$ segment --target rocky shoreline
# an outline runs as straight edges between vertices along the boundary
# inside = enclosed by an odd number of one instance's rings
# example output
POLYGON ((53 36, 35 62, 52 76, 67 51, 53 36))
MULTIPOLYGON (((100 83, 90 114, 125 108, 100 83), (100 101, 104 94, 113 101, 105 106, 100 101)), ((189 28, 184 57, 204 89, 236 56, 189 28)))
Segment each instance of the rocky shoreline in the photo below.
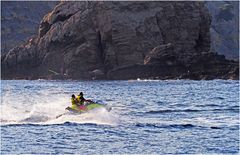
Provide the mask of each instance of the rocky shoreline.
POLYGON ((203 79, 207 80, 214 79, 239 79, 239 62, 228 60, 223 56, 210 52, 210 30, 211 18, 207 9, 202 2, 160 2, 62 2, 54 8, 54 10, 43 18, 39 27, 39 34, 22 45, 16 47, 1 57, 2 73, 2 79, 91 79, 122 80, 142 78, 147 79, 190 79, 199 80, 203 79))

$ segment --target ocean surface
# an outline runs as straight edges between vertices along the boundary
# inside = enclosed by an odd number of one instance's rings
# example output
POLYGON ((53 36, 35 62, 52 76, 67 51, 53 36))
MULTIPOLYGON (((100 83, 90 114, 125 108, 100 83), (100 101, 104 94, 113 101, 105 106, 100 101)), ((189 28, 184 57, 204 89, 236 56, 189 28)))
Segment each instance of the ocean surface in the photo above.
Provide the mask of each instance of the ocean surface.
POLYGON ((182 80, 162 80, 158 81, 146 80, 114 81, 58 81, 36 80, 32 81, 24 80, 1 80, 1 154, 110 154, 191 154, 195 153, 208 154, 212 153, 217 154, 239 154, 239 81, 227 80, 200 81, 182 80), (70 105, 70 98, 73 93, 77 95, 81 90, 84 94, 85 98, 94 100, 100 103, 112 107, 110 112, 103 108, 94 110, 80 115, 73 114, 65 112, 65 108, 70 105), (60 114, 65 114, 57 118, 60 114))

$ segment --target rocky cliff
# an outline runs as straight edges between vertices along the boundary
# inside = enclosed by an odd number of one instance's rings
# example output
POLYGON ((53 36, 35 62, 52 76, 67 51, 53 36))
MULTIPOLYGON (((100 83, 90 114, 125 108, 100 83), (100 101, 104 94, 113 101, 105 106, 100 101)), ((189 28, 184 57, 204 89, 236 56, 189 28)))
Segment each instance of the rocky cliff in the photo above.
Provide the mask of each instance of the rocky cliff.
POLYGON ((208 11, 203 2, 167 2, 62 2, 50 13, 45 16, 40 24, 38 36, 29 40, 28 42, 11 50, 8 54, 2 57, 2 78, 42 78, 53 77, 52 72, 57 76, 75 79, 90 79, 94 78, 115 79, 152 78, 157 78, 161 79, 172 78, 211 79, 216 78, 238 78, 238 63, 232 61, 228 61, 223 57, 209 52, 210 50, 210 27, 211 19, 208 11))
POLYGON ((237 1, 207 1, 206 4, 212 17, 211 28, 210 27, 211 37, 211 50, 217 52, 226 56, 226 58, 231 59, 239 59, 239 2, 237 1))
POLYGON ((1 53, 5 53, 7 52, 14 47, 23 43, 28 39, 29 39, 38 33, 37 32, 41 20, 42 20, 43 16, 49 12, 55 7, 58 2, 50 1, 41 2, 39 1, 1 1, 1 53))

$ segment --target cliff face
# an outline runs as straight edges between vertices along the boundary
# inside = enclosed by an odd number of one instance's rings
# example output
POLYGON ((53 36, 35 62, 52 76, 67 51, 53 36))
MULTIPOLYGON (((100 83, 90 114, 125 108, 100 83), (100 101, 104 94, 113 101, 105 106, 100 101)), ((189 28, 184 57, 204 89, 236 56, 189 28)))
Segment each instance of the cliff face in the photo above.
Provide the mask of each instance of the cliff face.
POLYGON ((1 52, 2 54, 7 52, 14 47, 23 43, 28 39, 34 35, 37 34, 38 27, 41 20, 46 13, 50 12, 53 8, 58 2, 53 2, 22 1, 2 1, 1 4, 1 52))
POLYGON ((80 79, 102 78, 113 79, 126 79, 139 77, 148 78, 191 78, 193 73, 200 78, 208 78, 214 75, 218 75, 212 78, 221 78, 235 71, 237 66, 234 62, 227 61, 223 58, 213 54, 209 53, 210 45, 210 17, 208 11, 205 7, 203 2, 61 2, 53 11, 45 16, 40 24, 38 36, 30 40, 26 43, 20 46, 15 48, 2 58, 2 74, 3 78, 8 78, 19 77, 24 78, 28 77, 32 78, 47 77, 51 74, 49 71, 54 71, 69 78, 80 79), (223 73, 219 73, 218 69, 224 66, 228 66, 223 73), (210 69, 206 71, 206 67, 210 62, 215 71, 210 69), (198 69, 204 69, 201 74, 197 73, 198 69), (209 58, 203 63, 199 60, 209 58))
POLYGON ((210 13, 212 17, 211 30, 210 28, 211 36, 211 50, 217 52, 226 56, 226 58, 231 59, 239 59, 239 2, 237 1, 207 1, 205 3, 208 8, 210 13))

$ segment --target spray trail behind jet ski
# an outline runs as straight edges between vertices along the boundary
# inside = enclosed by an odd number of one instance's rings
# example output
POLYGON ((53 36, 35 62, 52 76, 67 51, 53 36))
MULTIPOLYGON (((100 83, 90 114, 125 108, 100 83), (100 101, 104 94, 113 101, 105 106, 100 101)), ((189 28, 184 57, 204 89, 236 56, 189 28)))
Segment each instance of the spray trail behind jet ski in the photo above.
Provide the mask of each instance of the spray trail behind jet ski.
POLYGON ((37 94, 13 94, 10 90, 2 96, 1 113, 0 119, 2 125, 15 124, 59 124, 67 122, 82 123, 86 123, 107 124, 112 125, 116 124, 117 120, 113 113, 108 112, 105 108, 101 108, 94 110, 88 112, 83 114, 78 115, 66 112, 65 108, 71 104, 69 98, 69 94, 63 94, 59 93, 52 96, 52 92, 47 91, 41 92, 41 91, 37 94), (60 114, 65 114, 60 117, 56 118, 56 116, 62 115, 60 114))

